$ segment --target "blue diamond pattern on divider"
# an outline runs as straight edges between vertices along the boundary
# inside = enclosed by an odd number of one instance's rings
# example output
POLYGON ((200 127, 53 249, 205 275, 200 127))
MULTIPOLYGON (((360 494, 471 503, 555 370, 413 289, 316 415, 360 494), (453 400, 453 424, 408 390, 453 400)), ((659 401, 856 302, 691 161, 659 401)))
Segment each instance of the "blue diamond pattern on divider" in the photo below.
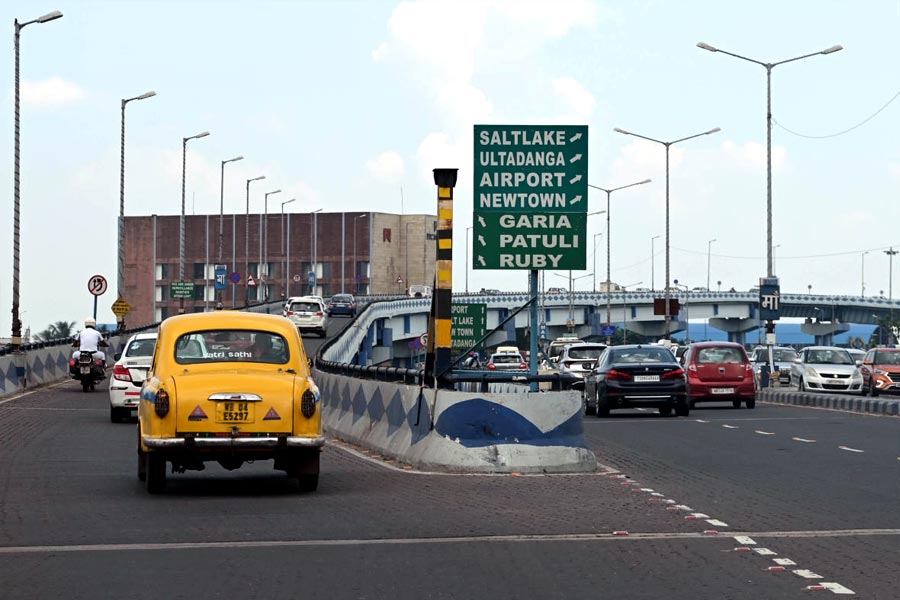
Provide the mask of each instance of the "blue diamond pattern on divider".
POLYGON ((400 391, 396 391, 385 412, 389 426, 387 434, 390 438, 397 431, 404 426, 405 422, 406 413, 403 407, 400 391))
POLYGON ((336 403, 334 396, 334 385, 330 382, 327 381, 321 385, 318 382, 321 400, 323 407, 332 408, 336 403))
POLYGON ((68 357, 65 352, 60 352, 56 358, 56 368, 63 372, 66 372, 68 368, 68 357))
POLYGON ((431 425, 430 408, 427 400, 420 390, 418 399, 409 410, 406 417, 406 421, 410 428, 412 436, 411 443, 414 445, 429 435, 431 425), (418 425, 415 424, 418 420, 418 425))
POLYGON ((44 369, 50 373, 56 374, 57 370, 56 363, 51 355, 47 355, 44 360, 44 369))
POLYGON ((4 373, 0 372, 0 390, 1 390, 5 392, 6 388, 6 377, 4 373))
POLYGON ((357 384, 357 388, 352 400, 352 407, 353 417, 352 421, 354 424, 365 415, 368 404, 365 391, 362 385, 357 384))
POLYGON ((44 372, 44 364, 41 358, 37 357, 34 361, 31 367, 32 373, 39 379, 43 378, 44 372))
POLYGON ((378 387, 368 405, 368 413, 372 422, 380 422, 385 413, 385 409, 383 401, 380 387, 378 387))
POLYGON ((6 372, 6 378, 15 385, 18 380, 16 369, 16 367, 11 361, 9 367, 6 372))
POLYGON ((345 383, 343 389, 341 396, 341 402, 340 407, 342 412, 349 412, 352 406, 353 399, 350 394, 349 385, 345 383))

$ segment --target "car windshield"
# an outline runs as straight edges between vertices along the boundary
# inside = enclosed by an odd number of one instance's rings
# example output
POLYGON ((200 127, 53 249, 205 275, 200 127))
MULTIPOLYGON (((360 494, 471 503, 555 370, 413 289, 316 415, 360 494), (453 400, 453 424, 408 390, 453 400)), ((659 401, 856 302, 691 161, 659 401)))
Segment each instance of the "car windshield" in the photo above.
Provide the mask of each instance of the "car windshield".
POLYGON ((601 355, 605 347, 601 346, 595 346, 597 347, 592 347, 570 348, 567 355, 568 359, 574 360, 591 359, 596 359, 601 355))
POLYGON ((874 364, 891 365, 900 365, 900 352, 880 351, 876 351, 874 357, 874 364))
POLYGON ((699 364, 716 363, 731 363, 735 364, 743 362, 743 358, 740 351, 736 348, 730 347, 713 347, 709 348, 703 348, 698 351, 695 358, 695 362, 699 364))
POLYGON ((638 348, 631 348, 611 350, 610 363, 646 363, 675 362, 674 357, 669 350, 662 348, 657 348, 642 347, 638 348))
POLYGON ((346 295, 337 295, 333 296, 332 300, 338 302, 348 302, 352 301, 352 296, 346 295))
POLYGON ((175 345, 175 361, 180 364, 202 364, 224 362, 250 362, 280 364, 288 363, 289 355, 287 341, 280 335, 268 332, 251 330, 213 330, 185 334, 178 338, 175 345))
POLYGON ((134 340, 128 347, 125 353, 125 357, 149 357, 153 355, 156 343, 156 339, 140 339, 138 340, 134 340))
POLYGON ((848 353, 844 350, 812 350, 808 351, 806 362, 816 364, 852 365, 854 362, 848 353))
POLYGON ((321 308, 318 303, 312 302, 295 302, 290 305, 288 310, 292 312, 317 312, 321 310, 321 308))

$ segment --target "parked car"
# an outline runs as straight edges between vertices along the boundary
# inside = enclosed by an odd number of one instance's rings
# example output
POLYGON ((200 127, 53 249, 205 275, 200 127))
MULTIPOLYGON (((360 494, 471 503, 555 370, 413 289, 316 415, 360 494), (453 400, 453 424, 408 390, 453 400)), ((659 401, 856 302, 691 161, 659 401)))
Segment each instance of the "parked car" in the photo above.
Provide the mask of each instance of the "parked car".
POLYGON ((411 285, 408 289, 408 296, 416 298, 428 298, 432 297, 433 292, 431 287, 426 285, 411 285))
POLYGON ((311 377, 303 343, 296 329, 282 317, 255 313, 218 311, 180 315, 164 320, 160 326, 156 350, 141 393, 137 447, 139 479, 145 482, 148 493, 161 493, 166 489, 166 463, 171 463, 173 472, 204 469, 204 462, 217 462, 230 471, 248 461, 274 460, 274 467, 297 479, 301 490, 316 490, 319 474, 319 454, 324 441, 318 388, 311 377), (215 340, 215 349, 203 346, 210 340, 215 340))
POLYGON ((357 308, 355 298, 350 294, 335 294, 329 301, 327 305, 327 312, 329 316, 334 316, 340 314, 346 315, 351 317, 355 317, 357 308))
POLYGON ((547 289, 546 294, 567 294, 568 292, 565 288, 559 287, 551 287, 547 289))
POLYGON ((528 367, 520 353, 494 353, 489 358, 486 367, 488 370, 515 371, 526 371, 528 367))
POLYGON ((578 379, 570 385, 572 389, 583 390, 585 376, 590 373, 603 351, 608 347, 604 344, 588 343, 576 343, 563 347, 557 362, 559 373, 571 375, 578 379))
POLYGON ((689 416, 689 407, 686 397, 685 373, 669 349, 659 345, 623 345, 610 347, 599 357, 597 365, 585 379, 585 410, 587 414, 595 413, 601 417, 608 416, 611 410, 626 408, 646 407, 657 408, 662 416, 669 416, 674 411, 677 416, 689 416))
POLYGON ((700 402, 717 402, 730 401, 735 408, 740 408, 742 402, 749 408, 755 408, 756 381, 752 363, 742 345, 730 342, 700 342, 688 345, 682 360, 687 378, 687 396, 690 407, 700 402))
POLYGON ((863 382, 863 392, 875 397, 882 393, 893 393, 900 392, 900 348, 876 348, 868 351, 860 362, 858 366, 863 382))
POLYGON ((110 411, 110 422, 122 422, 130 418, 136 418, 140 399, 140 390, 152 360, 158 333, 152 332, 132 335, 121 352, 114 355, 115 361, 109 387, 110 411))
POLYGON ((501 293, 499 289, 492 289, 482 288, 479 293, 482 295, 498 295, 501 293))
POLYGON ((862 393, 863 380, 857 367, 846 349, 832 346, 813 346, 804 348, 800 352, 800 357, 792 364, 790 383, 798 387, 799 391, 831 391, 857 393, 862 393))
MULTIPOLYGON (((798 352, 792 348, 784 346, 772 346, 773 353, 774 371, 769 375, 773 380, 785 385, 790 384, 791 376, 791 369, 794 362, 799 356, 798 352)), ((758 381, 761 381, 761 368, 768 363, 768 346, 757 346, 752 350, 751 360, 754 366, 754 370, 758 381)))
POLYGON ((292 321, 300 332, 313 332, 318 334, 324 338, 327 333, 328 319, 324 303, 316 297, 311 296, 291 298, 285 310, 285 316, 292 321))

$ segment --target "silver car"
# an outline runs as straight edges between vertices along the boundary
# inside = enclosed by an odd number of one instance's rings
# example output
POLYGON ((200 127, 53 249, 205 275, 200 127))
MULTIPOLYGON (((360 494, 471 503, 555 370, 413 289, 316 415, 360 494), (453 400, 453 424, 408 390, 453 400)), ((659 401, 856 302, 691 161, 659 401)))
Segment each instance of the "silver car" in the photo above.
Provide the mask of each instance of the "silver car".
POLYGON ((800 357, 796 359, 791 368, 790 383, 797 386, 800 391, 826 391, 845 392, 861 394, 863 381, 855 362, 845 348, 831 346, 811 346, 800 350, 800 357))
POLYGON ((607 347, 605 344, 587 343, 575 343, 564 347, 557 361, 558 370, 560 374, 569 374, 579 379, 571 384, 572 389, 580 390, 584 389, 584 377, 591 372, 599 357, 607 347))
MULTIPOLYGON (((773 358, 775 370, 771 375, 772 379, 781 384, 789 384, 791 380, 791 370, 795 360, 799 357, 798 352, 791 347, 781 346, 772 346, 773 358)), ((756 346, 752 352, 751 358, 758 383, 761 379, 761 368, 768 363, 768 348, 765 346, 756 346)))

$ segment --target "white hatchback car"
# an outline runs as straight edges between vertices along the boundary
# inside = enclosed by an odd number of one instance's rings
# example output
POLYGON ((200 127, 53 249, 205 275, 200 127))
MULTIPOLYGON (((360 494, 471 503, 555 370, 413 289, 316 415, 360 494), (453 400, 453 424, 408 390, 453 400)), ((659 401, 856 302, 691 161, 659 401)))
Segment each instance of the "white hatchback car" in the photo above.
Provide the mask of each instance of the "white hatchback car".
POLYGON ((790 378, 792 385, 796 385, 801 392, 822 391, 834 391, 861 394, 863 381, 860 373, 854 361, 845 348, 826 346, 812 346, 801 349, 800 355, 792 365, 790 378))
POLYGON ((301 333, 308 331, 318 333, 322 338, 326 337, 328 324, 328 318, 326 308, 324 303, 319 297, 311 296, 303 297, 291 297, 285 308, 284 316, 291 320, 301 333))
POLYGON ((129 338, 122 352, 114 354, 116 360, 109 386, 110 406, 110 422, 123 422, 131 418, 136 418, 140 397, 141 387, 151 363, 158 335, 156 332, 135 334, 129 338))

